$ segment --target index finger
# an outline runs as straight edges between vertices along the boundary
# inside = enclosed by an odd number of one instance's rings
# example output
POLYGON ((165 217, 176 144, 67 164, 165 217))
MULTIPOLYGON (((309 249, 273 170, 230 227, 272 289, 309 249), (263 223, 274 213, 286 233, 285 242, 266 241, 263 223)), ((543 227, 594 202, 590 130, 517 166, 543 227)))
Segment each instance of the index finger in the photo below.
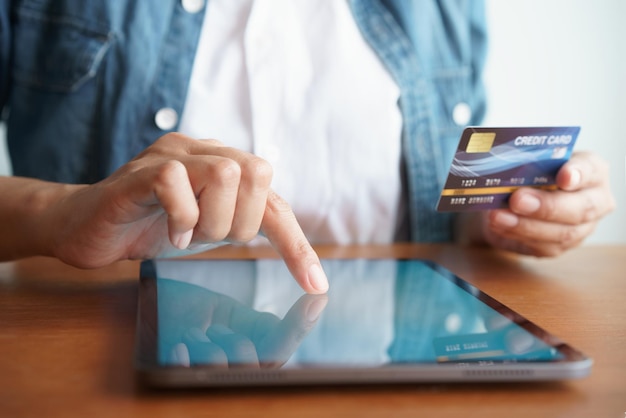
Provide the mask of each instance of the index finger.
POLYGON ((307 293, 320 294, 327 292, 329 286, 327 278, 322 268, 319 258, 311 246, 299 225, 293 212, 287 202, 270 189, 261 226, 261 230, 284 260, 289 270, 299 284, 307 293))
POLYGON ((557 174, 556 183, 560 189, 568 191, 573 191, 600 185, 607 181, 609 174, 608 164, 598 156, 593 153, 584 151, 573 153, 569 161, 563 165, 557 174))

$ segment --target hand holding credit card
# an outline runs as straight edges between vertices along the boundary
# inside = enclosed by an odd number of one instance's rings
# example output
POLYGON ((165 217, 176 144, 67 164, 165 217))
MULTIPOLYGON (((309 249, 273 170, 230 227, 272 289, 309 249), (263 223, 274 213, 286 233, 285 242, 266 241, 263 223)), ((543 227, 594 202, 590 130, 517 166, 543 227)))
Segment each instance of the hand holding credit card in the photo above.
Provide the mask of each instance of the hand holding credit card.
POLYGON ((550 190, 556 188, 556 177, 558 170, 569 160, 581 127, 521 127, 509 128, 469 127, 464 130, 436 209, 441 212, 483 210, 502 208, 508 207, 508 197, 520 187, 532 187, 550 190))

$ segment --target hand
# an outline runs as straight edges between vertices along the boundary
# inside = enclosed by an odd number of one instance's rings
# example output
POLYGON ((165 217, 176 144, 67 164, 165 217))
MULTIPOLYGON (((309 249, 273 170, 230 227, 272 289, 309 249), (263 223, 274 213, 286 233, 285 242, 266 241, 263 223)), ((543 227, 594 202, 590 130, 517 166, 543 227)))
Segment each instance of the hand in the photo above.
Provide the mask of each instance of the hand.
POLYGON ((81 267, 99 267, 118 260, 153 258, 174 249, 220 241, 243 242, 250 240, 261 230, 283 258, 295 278, 305 291, 312 293, 324 293, 329 287, 318 258, 305 237, 289 205, 270 189, 272 170, 268 163, 254 155, 227 147, 215 140, 195 140, 179 134, 168 134, 161 138, 130 162, 102 181, 94 185, 66 186, 67 193, 47 208, 41 220, 41 226, 49 231, 45 241, 51 254, 70 264, 81 267))
POLYGON ((170 364, 188 366, 195 364, 225 367, 278 368, 286 362, 315 325, 326 305, 328 300, 326 295, 302 295, 289 310, 283 320, 270 313, 256 311, 225 295, 214 292, 202 287, 174 280, 158 279, 159 309, 158 334, 159 338, 159 358, 170 364))
POLYGON ((538 256, 556 256, 578 245, 593 232, 598 222, 615 208, 615 202, 610 190, 608 164, 596 155, 588 152, 576 152, 557 174, 556 180, 558 191, 546 191, 530 188, 521 188, 513 193, 509 202, 511 208, 487 212, 483 221, 483 237, 492 246, 524 254, 538 256))

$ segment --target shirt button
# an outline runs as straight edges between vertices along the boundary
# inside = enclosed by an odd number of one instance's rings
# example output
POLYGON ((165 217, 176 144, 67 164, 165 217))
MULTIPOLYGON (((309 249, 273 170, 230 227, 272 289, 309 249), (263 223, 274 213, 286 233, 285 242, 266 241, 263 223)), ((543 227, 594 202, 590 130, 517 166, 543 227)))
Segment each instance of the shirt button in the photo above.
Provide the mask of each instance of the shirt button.
POLYGON ((460 102, 455 105, 452 115, 453 120, 458 126, 462 126, 466 125, 470 122, 472 114, 471 108, 466 102, 460 102))
POLYGON ((193 14, 198 12, 202 10, 205 4, 205 0, 182 0, 182 5, 185 11, 193 14))
POLYGON ((174 109, 170 108, 162 108, 156 112, 154 121, 157 127, 162 130, 169 130, 174 129, 178 122, 178 113, 174 109))

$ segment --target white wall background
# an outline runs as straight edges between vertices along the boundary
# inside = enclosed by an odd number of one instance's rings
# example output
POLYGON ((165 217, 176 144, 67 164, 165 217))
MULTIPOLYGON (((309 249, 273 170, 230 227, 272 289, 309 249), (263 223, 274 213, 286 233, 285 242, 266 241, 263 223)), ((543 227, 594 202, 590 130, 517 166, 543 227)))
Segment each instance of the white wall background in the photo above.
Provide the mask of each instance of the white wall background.
MULTIPOLYGON (((587 240, 587 244, 612 243, 626 243, 626 182, 625 169, 626 147, 626 46, 626 0, 486 0, 490 31, 490 52, 486 76, 489 99, 489 111, 485 124, 502 126, 561 125, 580 125, 582 129, 576 148, 593 150, 611 163, 611 184, 618 203, 617 210, 602 221, 594 234, 587 240)), ((0 143, 0 174, 8 174, 10 170, 3 139, 0 143)))
POLYGON ((626 243, 626 183, 625 168, 626 146, 626 57, 626 0, 487 0, 487 5, 490 33, 490 54, 486 74, 489 102, 489 109, 486 124, 505 126, 560 125, 580 125, 582 130, 575 148, 593 150, 611 163, 611 185, 618 204, 616 211, 603 220, 587 243, 626 243))

